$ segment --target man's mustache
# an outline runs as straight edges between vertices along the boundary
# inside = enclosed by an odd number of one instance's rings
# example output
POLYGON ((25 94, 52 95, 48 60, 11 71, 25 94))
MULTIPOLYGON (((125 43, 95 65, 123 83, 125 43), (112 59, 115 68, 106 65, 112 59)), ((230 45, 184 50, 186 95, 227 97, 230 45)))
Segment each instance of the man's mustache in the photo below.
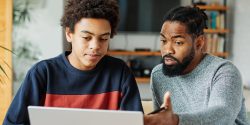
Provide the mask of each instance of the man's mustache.
POLYGON ((165 58, 170 58, 176 61, 176 62, 180 62, 178 59, 168 54, 167 54, 163 56, 163 60, 165 60, 165 58))

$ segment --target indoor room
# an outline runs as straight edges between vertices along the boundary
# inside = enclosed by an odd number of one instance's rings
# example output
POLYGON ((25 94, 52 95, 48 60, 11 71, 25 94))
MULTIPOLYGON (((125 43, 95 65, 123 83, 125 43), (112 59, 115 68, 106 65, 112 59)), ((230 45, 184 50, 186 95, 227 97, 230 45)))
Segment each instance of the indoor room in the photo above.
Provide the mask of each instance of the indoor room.
MULTIPOLYGON (((123 61, 129 69, 128 69, 133 75, 135 79, 144 112, 146 114, 154 110, 154 106, 161 105, 156 100, 154 105, 152 100, 162 96, 156 96, 152 93, 153 85, 149 84, 154 81, 151 76, 155 67, 164 62, 161 51, 162 47, 162 39, 166 39, 162 31, 163 19, 167 11, 175 7, 182 6, 195 6, 204 11, 208 18, 206 22, 207 28, 203 30, 204 34, 204 46, 202 49, 203 52, 220 59, 226 60, 231 64, 236 67, 235 72, 239 72, 239 76, 240 92, 242 89, 243 99, 242 103, 245 105, 249 123, 250 121, 250 58, 247 57, 250 52, 248 42, 250 38, 248 29, 250 26, 250 8, 249 10, 250 0, 118 0, 120 22, 117 26, 117 33, 109 40, 107 55, 117 58, 123 61)), ((0 125, 4 120, 5 116, 15 95, 20 91, 25 91, 19 89, 25 81, 27 74, 31 68, 35 66, 41 61, 53 58, 58 56, 66 51, 71 51, 72 47, 67 36, 67 32, 62 26, 62 18, 67 0, 0 0, 0 125)), ((209 94, 214 89, 210 88, 206 94, 209 94)), ((235 92, 228 90, 231 95, 235 92)), ((230 82, 236 83, 234 79, 230 82)), ((219 80, 214 77, 214 81, 219 80)), ((203 81, 208 80, 199 78, 203 81)), ((157 87, 161 90, 164 88, 157 87)), ((238 77, 234 75, 230 77, 238 77)))

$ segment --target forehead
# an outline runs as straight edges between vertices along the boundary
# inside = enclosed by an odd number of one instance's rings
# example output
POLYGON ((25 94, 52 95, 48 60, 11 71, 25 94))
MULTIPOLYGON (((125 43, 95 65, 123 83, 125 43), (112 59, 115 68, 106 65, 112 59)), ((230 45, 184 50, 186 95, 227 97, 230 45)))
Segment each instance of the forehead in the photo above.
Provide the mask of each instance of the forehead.
POLYGON ((82 18, 75 26, 75 30, 82 31, 82 30, 91 32, 97 34, 111 32, 111 27, 109 21, 104 19, 87 18, 82 18))
POLYGON ((176 21, 170 22, 172 21, 166 21, 162 26, 161 33, 165 35, 171 35, 169 36, 178 35, 188 35, 187 30, 186 24, 185 26, 183 23, 181 23, 176 21))

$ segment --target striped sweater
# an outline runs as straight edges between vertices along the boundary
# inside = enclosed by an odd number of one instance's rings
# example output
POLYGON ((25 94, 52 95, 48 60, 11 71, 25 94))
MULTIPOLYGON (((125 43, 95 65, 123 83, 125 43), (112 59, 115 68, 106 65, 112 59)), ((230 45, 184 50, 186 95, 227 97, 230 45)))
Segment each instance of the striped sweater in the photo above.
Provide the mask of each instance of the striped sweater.
POLYGON ((9 109, 6 116, 4 121, 4 125, 20 124, 29 124, 28 114, 27 110, 27 106, 31 105, 35 105, 53 107, 81 108, 94 109, 121 110, 142 111, 142 107, 139 93, 137 85, 134 77, 132 73, 127 66, 122 60, 112 57, 108 56, 104 56, 101 60, 93 70, 86 71, 82 71, 75 68, 70 64, 66 57, 71 52, 66 52, 54 58, 42 61, 33 66, 28 72, 9 109))

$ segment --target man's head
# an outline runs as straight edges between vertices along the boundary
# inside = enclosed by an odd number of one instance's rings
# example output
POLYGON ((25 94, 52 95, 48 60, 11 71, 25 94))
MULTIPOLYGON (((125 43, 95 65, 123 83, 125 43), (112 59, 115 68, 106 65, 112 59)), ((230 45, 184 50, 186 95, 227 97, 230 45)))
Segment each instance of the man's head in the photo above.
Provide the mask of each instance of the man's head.
POLYGON ((161 51, 163 59, 163 74, 170 76, 174 76, 183 74, 187 73, 191 71, 198 65, 201 60, 203 53, 203 49, 205 40, 204 35, 204 29, 207 28, 207 15, 203 11, 198 8, 194 7, 178 7, 171 10, 166 14, 164 18, 164 22, 162 26, 160 39, 161 41, 161 51))
POLYGON ((93 69, 96 65, 107 52, 110 40, 116 32, 117 27, 119 19, 119 11, 118 4, 116 0, 68 0, 64 10, 64 14, 61 20, 61 25, 65 28, 66 40, 72 44, 72 51, 68 58, 71 64, 75 67, 81 70, 88 70, 93 69))

